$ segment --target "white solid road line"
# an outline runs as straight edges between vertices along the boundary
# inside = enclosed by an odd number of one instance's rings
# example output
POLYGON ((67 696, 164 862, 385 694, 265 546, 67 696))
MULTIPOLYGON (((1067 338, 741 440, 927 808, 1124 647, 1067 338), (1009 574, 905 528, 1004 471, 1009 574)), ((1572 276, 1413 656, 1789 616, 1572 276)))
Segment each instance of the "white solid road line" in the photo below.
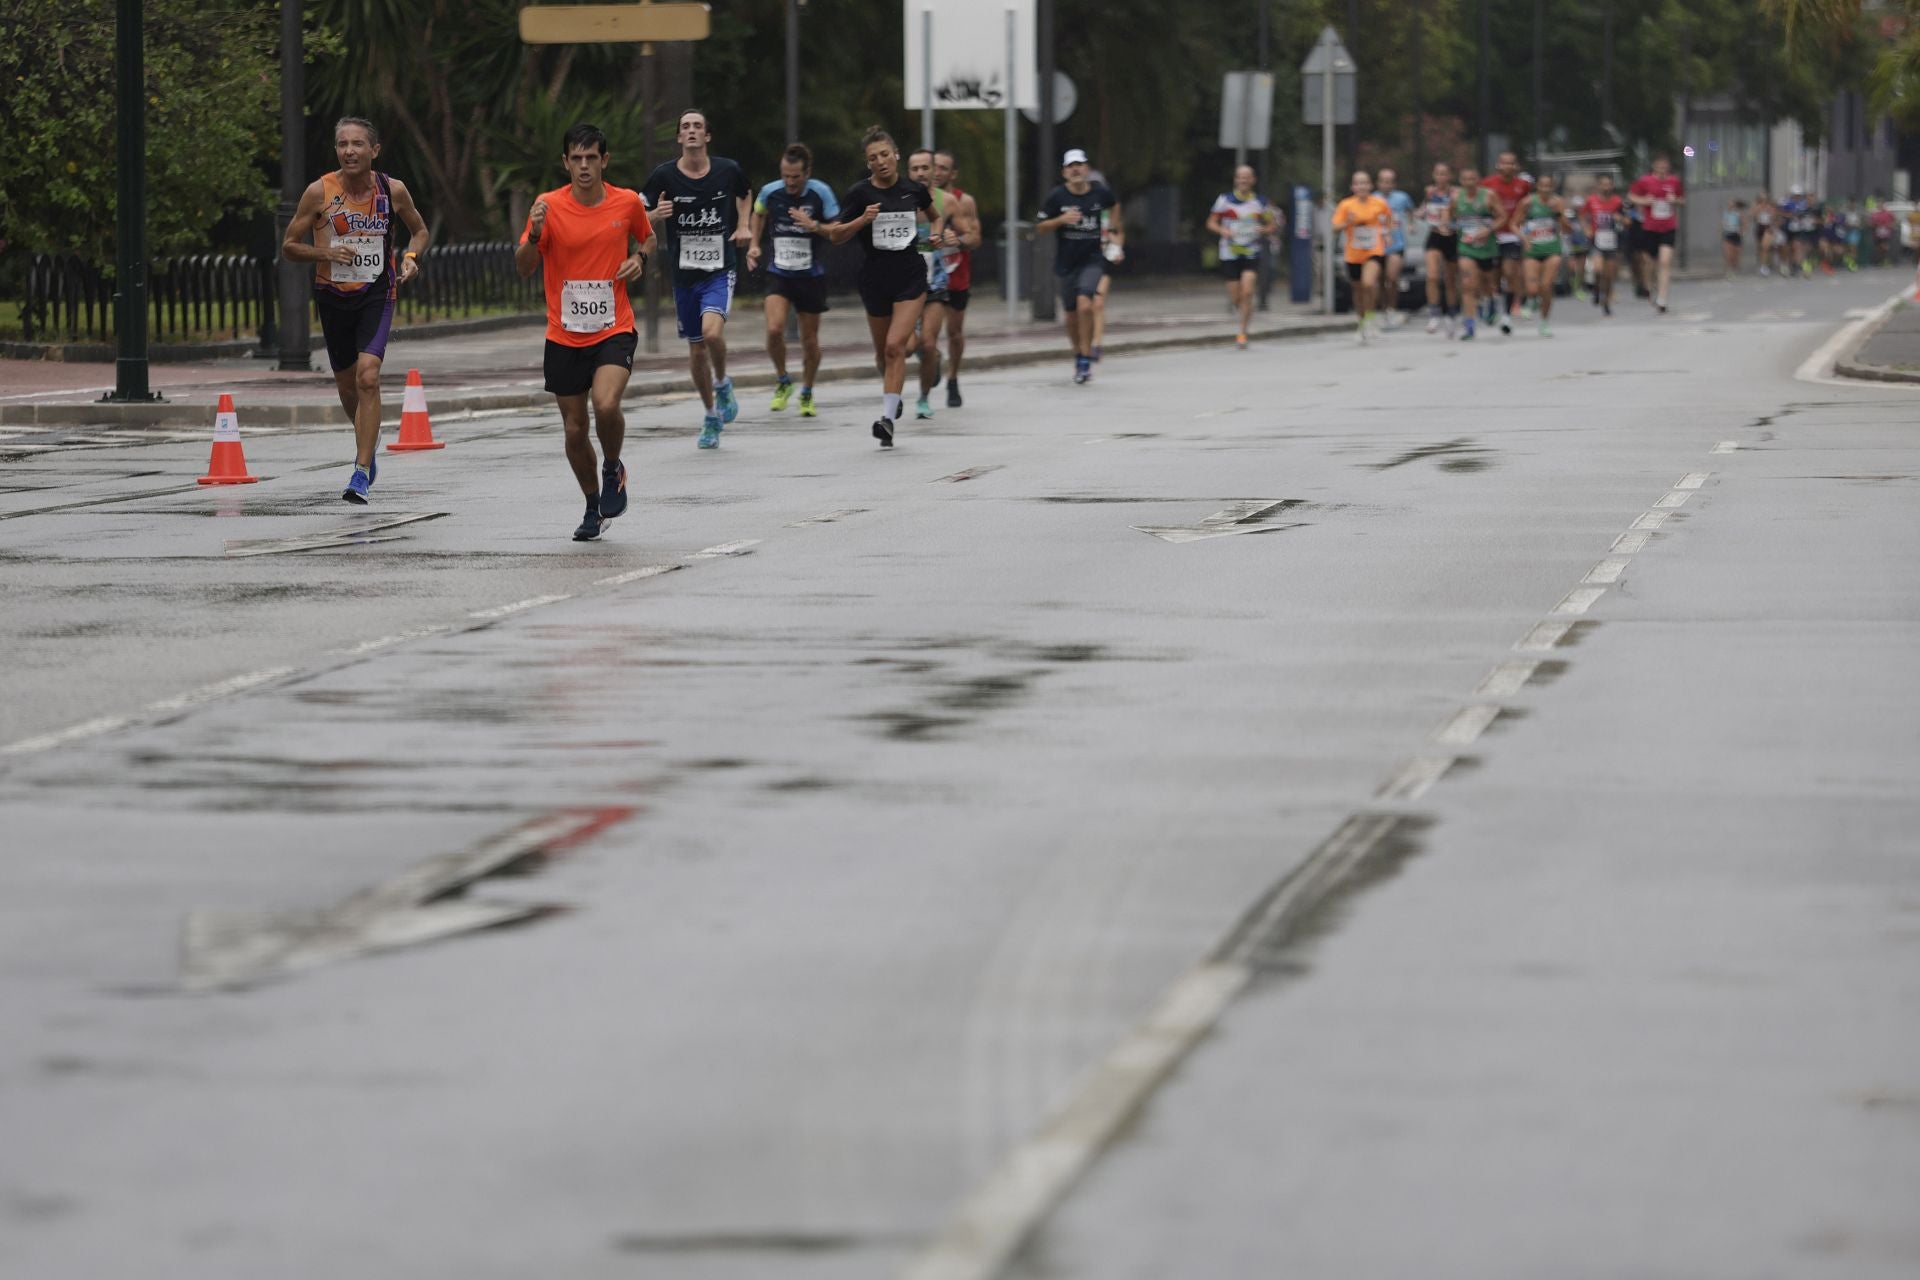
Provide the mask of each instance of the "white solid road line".
POLYGON ((1457 761, 1451 756, 1433 757, 1420 757, 1409 761, 1383 783, 1376 792, 1376 799, 1394 802, 1410 803, 1423 795, 1447 773, 1457 761))
POLYGON ((1722 454, 1730 454, 1738 450, 1739 446, 1737 441, 1728 440, 1719 442, 1710 452, 1717 455, 1722 454))
POLYGON ((1624 572, 1628 565, 1628 561, 1621 558, 1608 558, 1597 563, 1582 580, 1586 583, 1608 585, 1616 583, 1624 572))
POLYGON ((688 557, 689 560, 695 560, 744 555, 760 544, 761 539, 746 539, 721 544, 701 550, 688 557))
POLYGON ((1560 616, 1579 615, 1584 613, 1605 594, 1606 587, 1581 587, 1575 589, 1554 606, 1550 613, 1560 616))
POLYGON ((1527 659, 1509 659, 1496 666, 1474 691, 1478 696, 1504 697, 1516 694, 1526 685, 1541 665, 1538 661, 1527 659))
POLYGON ((1541 622, 1530 629, 1524 637, 1514 645, 1515 650, 1523 652, 1541 652, 1553 650, 1571 630, 1573 624, 1569 622, 1541 622))
POLYGON ((1500 714, 1501 708, 1493 705, 1476 704, 1461 708, 1434 736, 1434 741, 1444 746, 1463 747, 1471 745, 1490 727, 1500 714))
POLYGON ((642 567, 638 569, 596 580, 594 586, 617 586, 658 576, 677 570, 681 566, 656 564, 642 567))

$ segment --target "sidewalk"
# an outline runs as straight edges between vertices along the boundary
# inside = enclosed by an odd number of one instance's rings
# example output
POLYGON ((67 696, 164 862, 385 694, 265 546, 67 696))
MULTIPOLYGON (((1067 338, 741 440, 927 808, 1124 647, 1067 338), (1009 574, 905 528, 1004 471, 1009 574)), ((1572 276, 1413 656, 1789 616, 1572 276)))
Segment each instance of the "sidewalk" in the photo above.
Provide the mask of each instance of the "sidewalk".
MULTIPOLYGON (((342 411, 322 352, 318 353, 321 372, 279 372, 264 361, 239 359, 149 365, 149 383, 166 401, 156 404, 102 404, 98 398, 113 385, 112 365, 0 360, 0 425, 119 425, 208 424, 220 393, 232 393, 243 425, 303 426, 335 423, 342 411)), ((422 338, 394 337, 383 367, 387 420, 397 423, 406 370, 420 369, 436 420, 478 412, 549 407, 553 398, 542 389, 543 318, 529 317, 525 324, 507 329, 422 338)), ((1111 353, 1230 343, 1237 328, 1218 281, 1185 280, 1172 284, 1117 282, 1109 307, 1105 351, 1111 353)), ((1061 323, 1009 318, 1003 299, 976 292, 968 316, 964 372, 1069 359, 1061 323)), ((871 340, 857 299, 836 299, 820 325, 824 359, 818 382, 874 379, 871 340)), ((690 389, 684 343, 676 339, 670 301, 662 308, 658 353, 647 353, 644 332, 628 399, 690 389)), ((738 301, 728 327, 730 373, 742 388, 770 387, 775 379, 764 345, 764 325, 757 300, 738 301)), ((1252 332, 1259 340, 1347 331, 1351 317, 1324 317, 1308 306, 1295 306, 1277 289, 1269 312, 1256 312, 1252 332)), ((789 371, 798 375, 798 341, 789 343, 789 371)), ((909 361, 910 390, 917 366, 909 361)))

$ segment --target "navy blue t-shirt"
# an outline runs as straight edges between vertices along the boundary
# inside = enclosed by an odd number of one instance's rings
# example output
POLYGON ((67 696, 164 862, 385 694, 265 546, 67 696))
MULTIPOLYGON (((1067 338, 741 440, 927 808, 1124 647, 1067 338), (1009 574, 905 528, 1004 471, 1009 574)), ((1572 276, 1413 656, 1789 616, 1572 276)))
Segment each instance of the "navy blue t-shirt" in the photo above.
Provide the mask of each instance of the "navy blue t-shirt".
POLYGON ((824 237, 804 232, 792 218, 794 208, 804 208, 814 222, 825 223, 838 219, 840 206, 832 190, 820 180, 810 178, 799 196, 790 195, 783 181, 772 181, 762 188, 754 203, 754 211, 765 216, 770 245, 767 253, 768 269, 772 274, 793 277, 824 275, 823 255, 828 243, 824 237))

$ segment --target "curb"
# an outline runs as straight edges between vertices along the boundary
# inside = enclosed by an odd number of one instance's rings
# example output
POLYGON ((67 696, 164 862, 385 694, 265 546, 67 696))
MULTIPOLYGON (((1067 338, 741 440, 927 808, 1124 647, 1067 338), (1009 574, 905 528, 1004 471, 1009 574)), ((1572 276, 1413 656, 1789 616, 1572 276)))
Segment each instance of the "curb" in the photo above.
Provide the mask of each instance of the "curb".
MULTIPOLYGON (((67 426, 166 426, 207 423, 211 411, 207 406, 187 403, 111 404, 90 402, 43 405, 27 404, 0 405, 0 425, 67 426)), ((552 395, 540 388, 456 394, 431 399, 433 414, 450 419, 488 412, 551 407, 552 395)), ((251 425, 283 427, 336 425, 341 412, 336 402, 270 404, 243 408, 241 417, 251 425)), ((1105 349, 1115 354, 1230 345, 1231 333, 1110 339, 1105 349)), ((1009 368, 1067 360, 1052 341, 1046 347, 969 355, 967 367, 975 370, 1009 368)), ((1265 341, 1315 337, 1351 331, 1352 321, 1334 318, 1251 332, 1253 340, 1265 341)), ((652 376, 631 382, 622 403, 685 391, 689 385, 684 373, 667 377, 652 376)), ((872 378, 875 374, 870 361, 843 361, 821 367, 815 382, 824 383, 872 378)), ((737 376, 736 387, 771 388, 778 380, 770 370, 737 376)))
POLYGON ((1836 376, 1862 381, 1875 382, 1920 384, 1920 370, 1898 368, 1855 361, 1852 357, 1869 343, 1900 309, 1901 302, 1913 303, 1913 295, 1903 294, 1901 298, 1885 309, 1884 313, 1863 329, 1856 341, 1851 344, 1849 351, 1836 359, 1833 370, 1836 376))

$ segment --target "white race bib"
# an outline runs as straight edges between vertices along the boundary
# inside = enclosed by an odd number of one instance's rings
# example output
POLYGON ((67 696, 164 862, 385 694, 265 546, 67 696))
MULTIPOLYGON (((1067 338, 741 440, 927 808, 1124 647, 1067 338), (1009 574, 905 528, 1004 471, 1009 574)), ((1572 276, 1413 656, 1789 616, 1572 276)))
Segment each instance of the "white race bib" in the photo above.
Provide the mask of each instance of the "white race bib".
POLYGON ((1530 221, 1528 225, 1528 235, 1534 242, 1547 242, 1558 238, 1558 231, 1557 220, 1550 218, 1537 218, 1530 221))
POLYGON ((909 249, 913 244, 916 236, 917 217, 913 211, 879 212, 871 226, 872 241, 875 249, 892 251, 909 249))
POLYGON ((1618 244, 1618 234, 1616 230, 1609 228, 1595 229, 1594 236, 1594 246, 1602 252, 1612 252, 1617 250, 1618 244))
POLYGON ((813 264, 813 245, 810 237, 775 236, 773 240, 775 268, 785 271, 810 271, 813 264))
POLYGON ((725 259, 724 240, 721 235, 682 235, 679 240, 680 251, 678 264, 681 269, 711 271, 719 270, 724 267, 725 259))
POLYGON ((355 255, 350 263, 333 262, 330 267, 330 279, 337 284, 369 284, 380 278, 385 266, 384 236, 362 235, 333 236, 332 245, 349 247, 355 255))
POLYGON ((615 322, 613 280, 596 280, 588 281, 568 280, 563 283, 561 299, 561 320, 564 331, 579 333, 594 333, 610 328, 615 322))
POLYGON ((1651 217, 1660 220, 1670 219, 1673 215, 1673 206, 1669 201, 1656 199, 1651 207, 1651 217))
POLYGON ((1359 250, 1366 250, 1374 248, 1377 242, 1377 229, 1371 226, 1356 226, 1351 229, 1351 238, 1350 242, 1353 248, 1359 250))

